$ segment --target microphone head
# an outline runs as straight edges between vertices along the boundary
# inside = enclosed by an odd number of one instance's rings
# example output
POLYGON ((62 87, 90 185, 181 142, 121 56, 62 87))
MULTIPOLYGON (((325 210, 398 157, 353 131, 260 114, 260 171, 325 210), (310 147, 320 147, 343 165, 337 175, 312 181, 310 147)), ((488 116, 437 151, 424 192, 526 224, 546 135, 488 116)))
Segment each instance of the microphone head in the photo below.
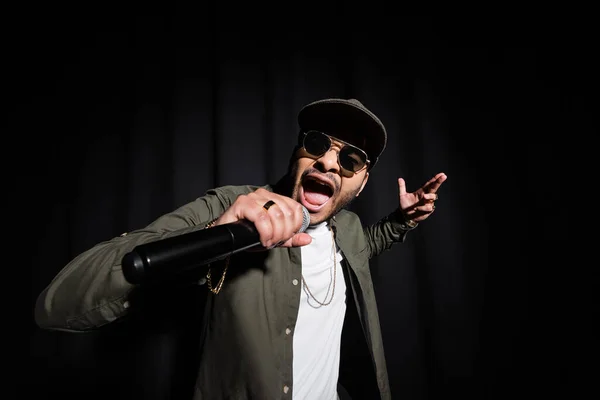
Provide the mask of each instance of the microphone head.
POLYGON ((310 224, 310 214, 306 207, 302 206, 303 216, 303 220, 302 225, 298 233, 302 233, 303 232, 307 229, 310 224))

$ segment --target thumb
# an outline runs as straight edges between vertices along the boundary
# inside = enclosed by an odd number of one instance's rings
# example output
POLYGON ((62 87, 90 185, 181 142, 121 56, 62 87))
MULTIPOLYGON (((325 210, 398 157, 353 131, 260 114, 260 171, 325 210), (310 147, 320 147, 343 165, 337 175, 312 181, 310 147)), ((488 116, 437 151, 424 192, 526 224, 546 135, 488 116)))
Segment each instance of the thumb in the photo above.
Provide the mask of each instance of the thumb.
POLYGON ((399 197, 401 197, 407 193, 406 188, 406 184, 404 179, 402 178, 398 178, 398 185, 399 193, 399 197))
POLYGON ((281 247, 299 247, 307 245, 311 243, 312 242, 312 238, 309 234, 305 233, 297 233, 281 245, 281 247))

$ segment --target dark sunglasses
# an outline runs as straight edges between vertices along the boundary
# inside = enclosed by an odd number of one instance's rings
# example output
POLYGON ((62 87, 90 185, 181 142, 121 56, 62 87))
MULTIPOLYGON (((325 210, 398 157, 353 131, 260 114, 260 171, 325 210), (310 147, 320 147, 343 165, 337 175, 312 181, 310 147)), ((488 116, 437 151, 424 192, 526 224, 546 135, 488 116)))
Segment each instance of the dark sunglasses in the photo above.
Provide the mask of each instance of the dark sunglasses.
POLYGON ((326 153, 331 148, 332 140, 342 143, 343 146, 338 153, 338 163, 345 176, 352 176, 366 167, 370 161, 366 153, 357 147, 341 140, 318 131, 310 131, 304 132, 303 147, 307 154, 314 157, 320 157, 326 153))

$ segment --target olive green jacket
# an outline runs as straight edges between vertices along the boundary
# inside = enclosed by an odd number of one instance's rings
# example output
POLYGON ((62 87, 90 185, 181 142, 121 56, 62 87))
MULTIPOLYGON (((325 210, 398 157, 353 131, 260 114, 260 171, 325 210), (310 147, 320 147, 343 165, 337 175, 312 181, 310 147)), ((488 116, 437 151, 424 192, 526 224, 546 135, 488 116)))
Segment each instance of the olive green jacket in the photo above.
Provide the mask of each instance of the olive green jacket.
MULTIPOLYGON (((293 385, 292 376, 292 339, 300 302, 301 280, 301 248, 276 248, 266 252, 241 252, 232 256, 223 288, 219 294, 209 294, 201 340, 203 346, 194 399, 291 399, 293 385)), ((258 186, 226 186, 208 191, 206 195, 159 218, 144 228, 102 242, 79 255, 66 265, 38 297, 35 312, 36 323, 42 328, 79 332, 98 328, 127 315, 132 310, 130 298, 135 287, 124 279, 121 269, 121 259, 137 245, 202 229, 208 222, 222 214, 240 195, 256 190, 258 186)), ((369 267, 369 259, 390 248, 393 243, 404 241, 408 228, 402 222, 399 211, 395 211, 372 226, 363 227, 357 215, 342 209, 331 221, 337 244, 344 254, 348 289, 348 301, 354 299, 373 363, 377 382, 382 400, 391 398, 375 294, 369 267)), ((215 266, 213 285, 220 278, 220 270, 215 266)), ((272 191, 271 186, 262 186, 272 191)))

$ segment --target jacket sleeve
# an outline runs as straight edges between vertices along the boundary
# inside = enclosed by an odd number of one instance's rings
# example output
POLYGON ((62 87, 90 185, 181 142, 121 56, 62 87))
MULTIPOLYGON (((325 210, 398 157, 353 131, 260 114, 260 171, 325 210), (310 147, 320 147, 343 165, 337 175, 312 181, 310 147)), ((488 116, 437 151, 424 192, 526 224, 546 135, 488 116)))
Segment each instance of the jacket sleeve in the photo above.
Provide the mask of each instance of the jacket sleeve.
POLYGON ((409 231, 413 229, 406 224, 400 209, 396 209, 395 211, 383 218, 373 225, 366 226, 363 228, 370 254, 369 258, 374 257, 391 248, 394 243, 404 242, 409 231))
POLYGON ((85 331, 101 327, 126 315, 130 304, 128 300, 134 286, 126 281, 121 270, 121 261, 124 255, 132 250, 138 245, 203 229, 208 222, 217 217, 232 203, 231 198, 216 190, 211 190, 201 197, 159 218, 144 228, 130 232, 100 243, 77 256, 64 267, 38 296, 35 306, 35 320, 38 326, 44 329, 75 331, 85 331))

